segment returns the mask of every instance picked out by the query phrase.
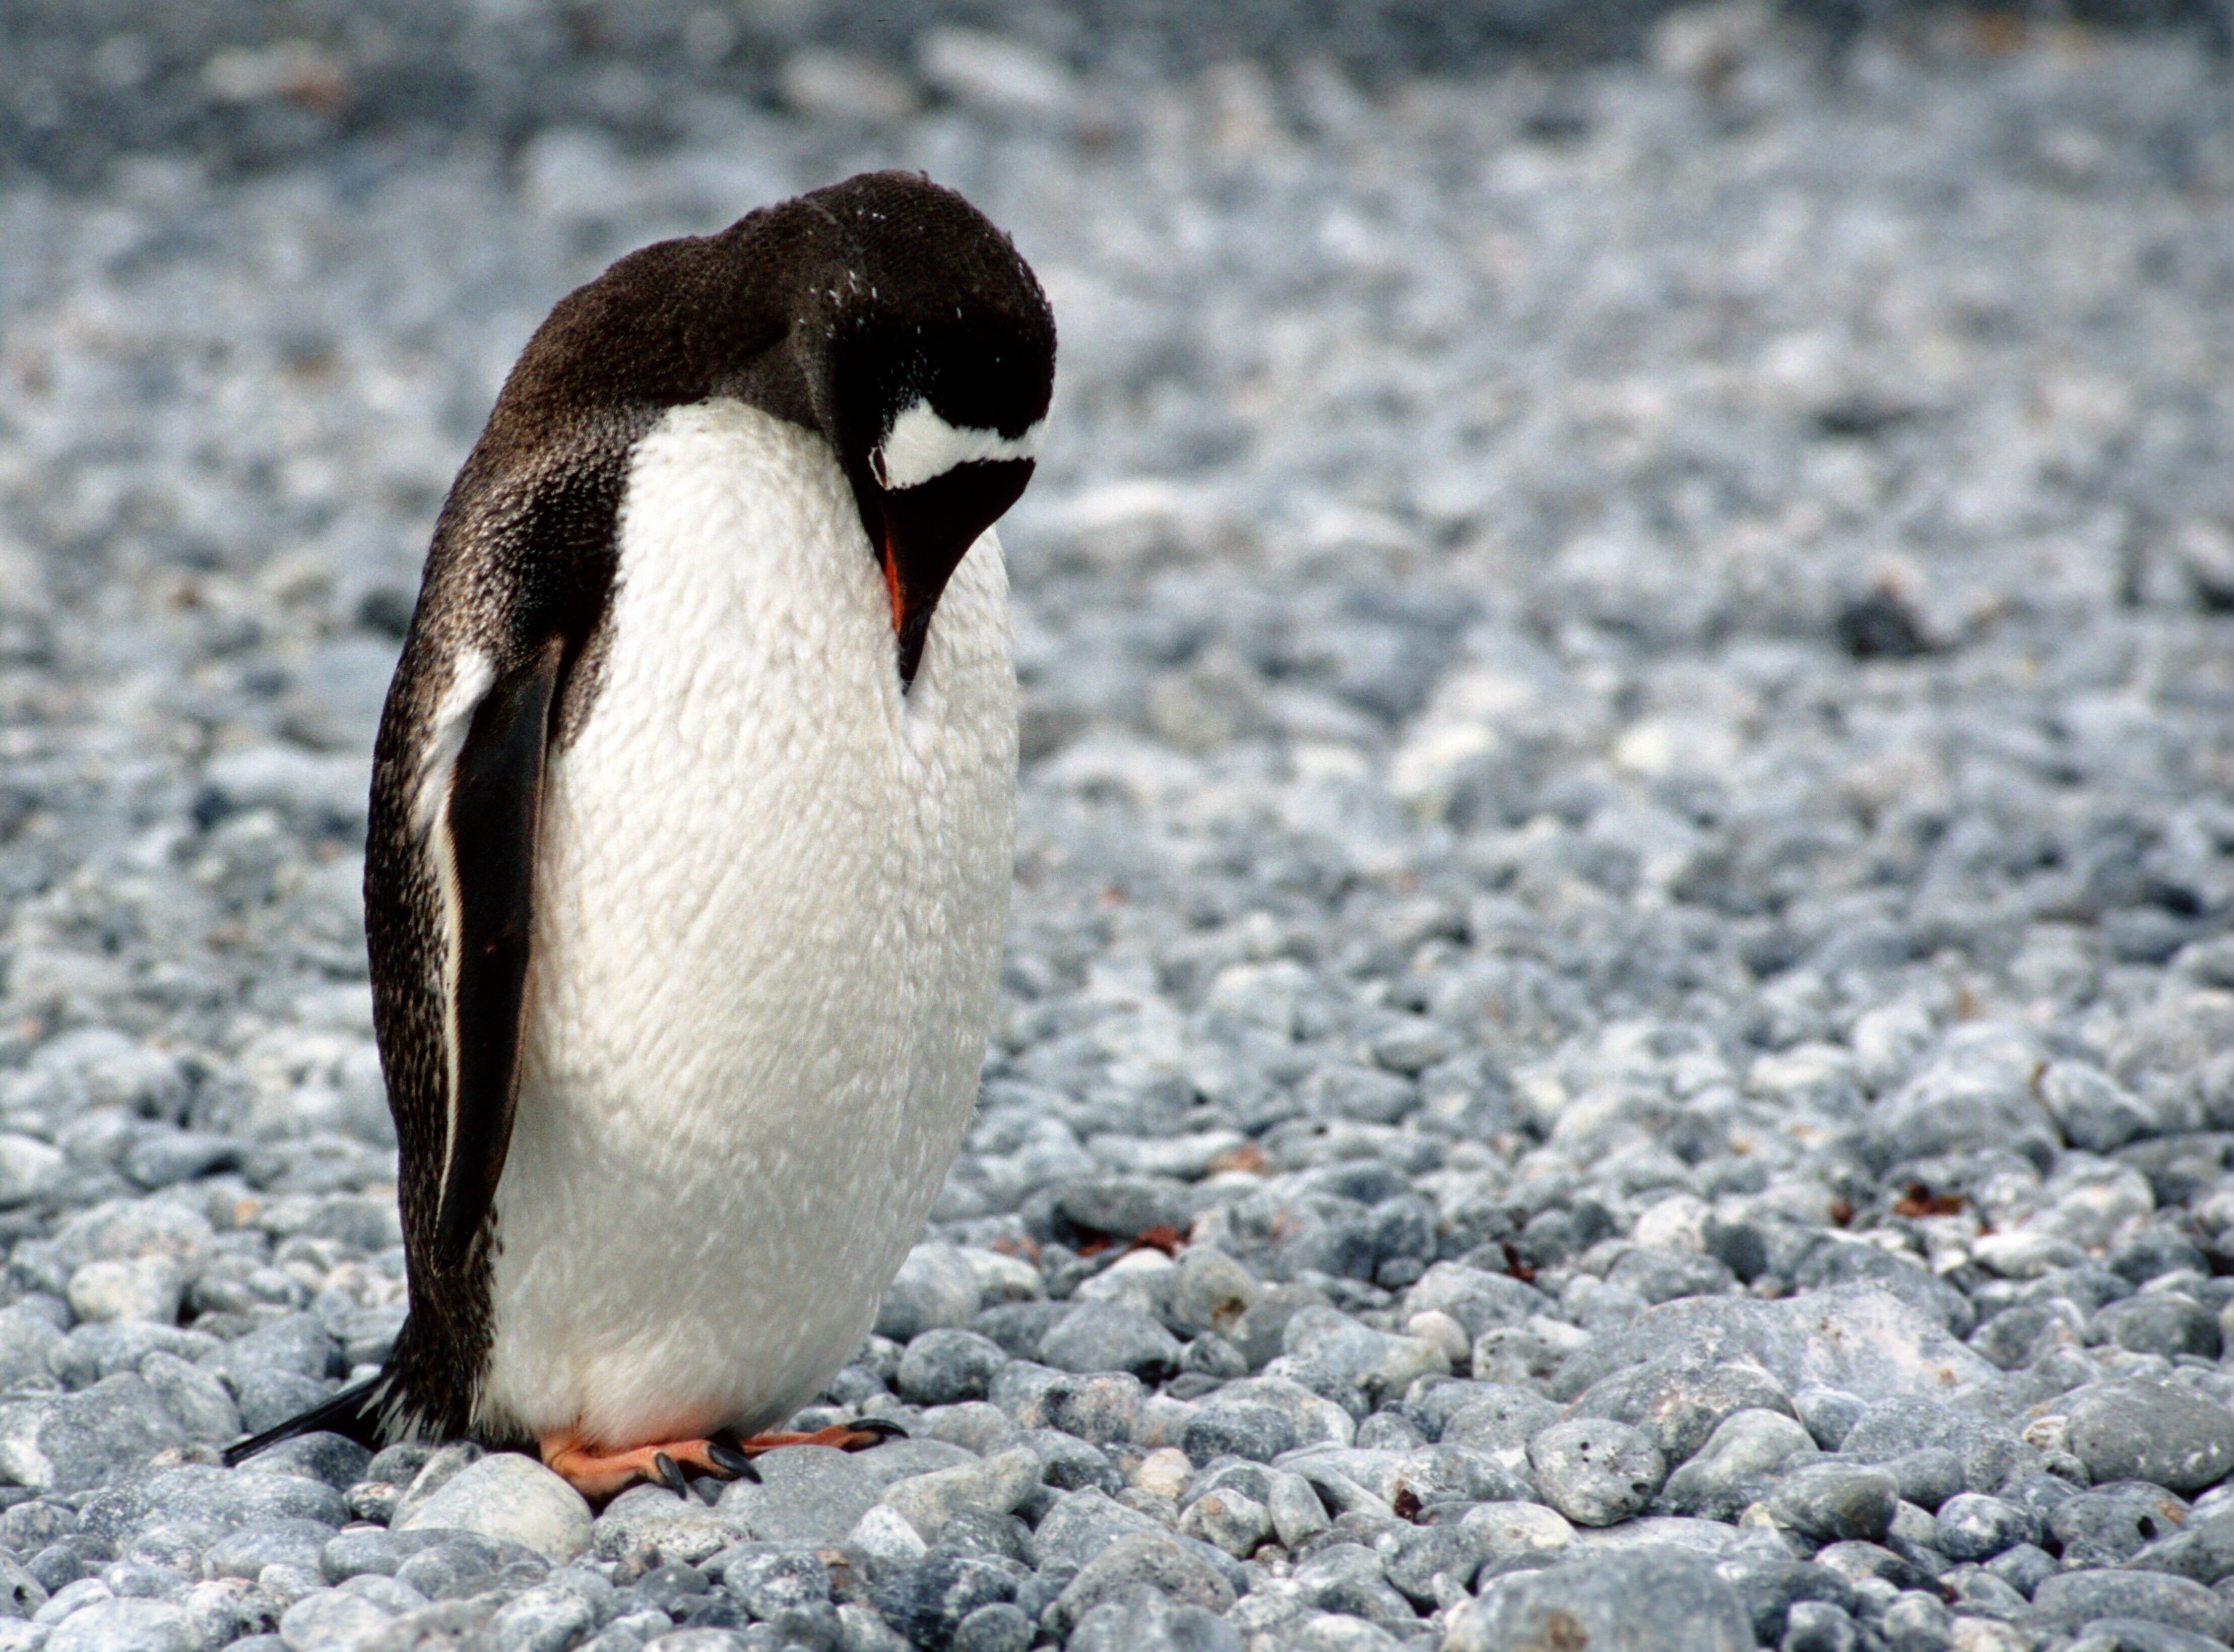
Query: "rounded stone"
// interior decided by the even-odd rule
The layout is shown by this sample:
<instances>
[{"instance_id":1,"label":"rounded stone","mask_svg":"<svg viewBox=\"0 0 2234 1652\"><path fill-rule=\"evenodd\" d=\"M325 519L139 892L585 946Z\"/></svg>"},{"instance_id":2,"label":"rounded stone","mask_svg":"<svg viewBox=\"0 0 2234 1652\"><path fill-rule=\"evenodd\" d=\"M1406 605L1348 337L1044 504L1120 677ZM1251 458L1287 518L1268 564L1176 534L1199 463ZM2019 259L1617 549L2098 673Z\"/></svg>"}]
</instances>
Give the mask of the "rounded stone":
<instances>
[{"instance_id":1,"label":"rounded stone","mask_svg":"<svg viewBox=\"0 0 2234 1652\"><path fill-rule=\"evenodd\" d=\"M187 1610L173 1603L137 1598L112 1598L94 1601L70 1613L57 1624L44 1643L49 1652L201 1652L204 1642ZM369 1606L384 1623L387 1616Z\"/></svg>"},{"instance_id":2,"label":"rounded stone","mask_svg":"<svg viewBox=\"0 0 2234 1652\"><path fill-rule=\"evenodd\" d=\"M984 1399L992 1380L1010 1357L998 1344L973 1332L948 1327L924 1331L910 1342L899 1365L897 1380L899 1394L911 1403L931 1407Z\"/></svg>"},{"instance_id":3,"label":"rounded stone","mask_svg":"<svg viewBox=\"0 0 2234 1652\"><path fill-rule=\"evenodd\" d=\"M2059 1573L2041 1582L2033 1596L2034 1611L2043 1624L2072 1629L2101 1618L2135 1618L2167 1625L2210 1637L2223 1644L2234 1634L2234 1606L2213 1591L2187 1578L2144 1570L2086 1569Z\"/></svg>"},{"instance_id":4,"label":"rounded stone","mask_svg":"<svg viewBox=\"0 0 2234 1652\"><path fill-rule=\"evenodd\" d=\"M1876 1543L1890 1530L1899 1501L1898 1483L1891 1473L1882 1469L1832 1462L1811 1465L1788 1472L1767 1500L1768 1513L1779 1523L1819 1544L1850 1540Z\"/></svg>"},{"instance_id":5,"label":"rounded stone","mask_svg":"<svg viewBox=\"0 0 2234 1652\"><path fill-rule=\"evenodd\" d=\"M1442 1652L1506 1652L1519 1647L1682 1648L1687 1652L1752 1652L1755 1645L1750 1618L1741 1596L1702 1558L1664 1547L1650 1546L1616 1551L1539 1570L1513 1572L1485 1585L1478 1599L1460 1604L1450 1616Z\"/></svg>"},{"instance_id":6,"label":"rounded stone","mask_svg":"<svg viewBox=\"0 0 2234 1652\"><path fill-rule=\"evenodd\" d=\"M566 1481L533 1459L511 1452L493 1453L461 1469L403 1519L398 1530L458 1529L491 1538L514 1542L561 1564L583 1553L591 1542L591 1516L586 1501Z\"/></svg>"},{"instance_id":7,"label":"rounded stone","mask_svg":"<svg viewBox=\"0 0 2234 1652\"><path fill-rule=\"evenodd\" d=\"M2068 1446L2097 1484L2126 1479L2143 1480L2185 1495L2216 1484L2234 1468L2234 1414L2224 1405L2179 1383L2139 1381L2100 1385L2084 1390L2068 1404L2067 1437Z\"/></svg>"},{"instance_id":8,"label":"rounded stone","mask_svg":"<svg viewBox=\"0 0 2234 1652\"><path fill-rule=\"evenodd\" d=\"M1948 1499L1937 1512L1935 1546L1956 1561L1982 1561L2021 1544L2036 1543L2041 1536L2040 1522L2028 1509L1993 1496L1966 1492Z\"/></svg>"},{"instance_id":9,"label":"rounded stone","mask_svg":"<svg viewBox=\"0 0 2234 1652\"><path fill-rule=\"evenodd\" d=\"M1625 1424L1598 1419L1577 1419L1544 1427L1528 1444L1528 1460L1546 1500L1570 1520L1581 1525L1604 1526L1629 1518L1649 1505L1666 1477L1665 1459L1643 1431Z\"/></svg>"},{"instance_id":10,"label":"rounded stone","mask_svg":"<svg viewBox=\"0 0 2234 1652\"><path fill-rule=\"evenodd\" d=\"M1031 1644L1034 1624L1021 1608L1009 1602L993 1602L978 1607L966 1615L956 1627L952 1645L955 1652L1026 1652Z\"/></svg>"}]
</instances>

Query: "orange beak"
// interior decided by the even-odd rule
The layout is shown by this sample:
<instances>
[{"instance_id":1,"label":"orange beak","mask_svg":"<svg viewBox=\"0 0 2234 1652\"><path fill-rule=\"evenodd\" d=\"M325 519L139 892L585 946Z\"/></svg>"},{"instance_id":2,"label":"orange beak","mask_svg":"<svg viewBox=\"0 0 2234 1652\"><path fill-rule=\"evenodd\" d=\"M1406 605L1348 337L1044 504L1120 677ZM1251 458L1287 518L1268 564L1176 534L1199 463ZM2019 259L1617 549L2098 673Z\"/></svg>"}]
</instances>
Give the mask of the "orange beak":
<instances>
[{"instance_id":1,"label":"orange beak","mask_svg":"<svg viewBox=\"0 0 2234 1652\"><path fill-rule=\"evenodd\" d=\"M905 612L899 573L890 536L887 532L883 540L882 565L890 599L892 627L896 636L902 630Z\"/></svg>"}]
</instances>

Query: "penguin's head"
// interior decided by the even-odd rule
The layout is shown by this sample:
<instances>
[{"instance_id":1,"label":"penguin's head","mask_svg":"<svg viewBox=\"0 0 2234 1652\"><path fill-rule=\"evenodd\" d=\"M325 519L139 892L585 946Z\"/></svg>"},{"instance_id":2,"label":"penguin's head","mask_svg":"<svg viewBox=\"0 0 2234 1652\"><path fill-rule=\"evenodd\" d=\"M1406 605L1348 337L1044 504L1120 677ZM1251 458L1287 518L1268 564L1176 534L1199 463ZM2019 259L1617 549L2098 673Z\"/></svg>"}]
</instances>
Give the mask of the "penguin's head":
<instances>
[{"instance_id":1,"label":"penguin's head","mask_svg":"<svg viewBox=\"0 0 2234 1652\"><path fill-rule=\"evenodd\" d=\"M748 215L716 235L662 242L629 254L558 304L521 354L453 498L501 511L517 493L512 480L551 454L595 454L643 433L663 409L712 397L735 398L825 436L852 488L869 545L890 594L901 682L913 681L935 605L966 551L1021 493L1031 474L1054 384L1055 320L1035 278L1005 235L958 194L912 173L868 173Z\"/></svg>"},{"instance_id":2,"label":"penguin's head","mask_svg":"<svg viewBox=\"0 0 2234 1652\"><path fill-rule=\"evenodd\" d=\"M826 213L833 225L833 260L802 314L822 323L799 340L819 421L837 452L890 596L901 681L913 681L933 611L952 572L974 542L1019 498L1032 473L1053 388L1055 322L1039 284L1007 237L960 196L912 173L865 174L805 197L799 205Z\"/></svg>"}]
</instances>

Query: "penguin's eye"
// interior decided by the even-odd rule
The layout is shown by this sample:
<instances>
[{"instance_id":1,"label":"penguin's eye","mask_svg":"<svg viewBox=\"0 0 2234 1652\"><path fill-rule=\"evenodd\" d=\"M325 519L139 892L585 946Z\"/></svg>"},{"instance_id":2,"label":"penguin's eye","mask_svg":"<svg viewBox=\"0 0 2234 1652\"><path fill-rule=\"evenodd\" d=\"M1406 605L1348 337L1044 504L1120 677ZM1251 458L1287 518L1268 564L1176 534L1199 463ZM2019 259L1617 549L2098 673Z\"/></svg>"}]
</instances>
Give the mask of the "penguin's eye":
<instances>
[{"instance_id":1,"label":"penguin's eye","mask_svg":"<svg viewBox=\"0 0 2234 1652\"><path fill-rule=\"evenodd\" d=\"M951 424L933 408L927 398L919 398L897 415L869 457L870 468L879 486L890 492L914 487L948 473L961 464L1036 459L1045 426L1044 415L1016 437L1004 436L996 429Z\"/></svg>"}]
</instances>

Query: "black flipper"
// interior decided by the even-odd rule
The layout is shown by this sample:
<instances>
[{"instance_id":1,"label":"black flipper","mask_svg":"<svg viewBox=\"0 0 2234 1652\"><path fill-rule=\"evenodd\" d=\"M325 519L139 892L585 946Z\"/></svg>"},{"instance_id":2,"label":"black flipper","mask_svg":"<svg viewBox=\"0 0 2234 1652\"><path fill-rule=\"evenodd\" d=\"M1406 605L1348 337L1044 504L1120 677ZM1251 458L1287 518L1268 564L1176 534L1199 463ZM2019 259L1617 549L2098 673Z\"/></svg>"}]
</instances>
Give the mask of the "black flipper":
<instances>
[{"instance_id":1,"label":"black flipper","mask_svg":"<svg viewBox=\"0 0 2234 1652\"><path fill-rule=\"evenodd\" d=\"M291 1439L316 1433L333 1433L376 1452L385 1442L380 1417L386 1406L386 1377L377 1376L342 1390L320 1405L225 1448L222 1458L227 1467L236 1466L272 1446Z\"/></svg>"},{"instance_id":2,"label":"black flipper","mask_svg":"<svg viewBox=\"0 0 2234 1652\"><path fill-rule=\"evenodd\" d=\"M564 651L564 638L554 634L524 663L498 677L477 708L454 767L447 813L455 895L451 1027L454 1039L449 1136L437 1218L436 1249L441 1265L461 1265L487 1218L508 1150L517 1094L525 985L530 950L533 869L552 703Z\"/></svg>"}]
</instances>

